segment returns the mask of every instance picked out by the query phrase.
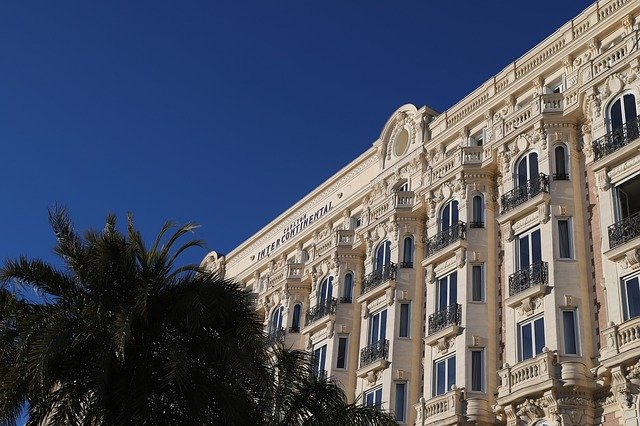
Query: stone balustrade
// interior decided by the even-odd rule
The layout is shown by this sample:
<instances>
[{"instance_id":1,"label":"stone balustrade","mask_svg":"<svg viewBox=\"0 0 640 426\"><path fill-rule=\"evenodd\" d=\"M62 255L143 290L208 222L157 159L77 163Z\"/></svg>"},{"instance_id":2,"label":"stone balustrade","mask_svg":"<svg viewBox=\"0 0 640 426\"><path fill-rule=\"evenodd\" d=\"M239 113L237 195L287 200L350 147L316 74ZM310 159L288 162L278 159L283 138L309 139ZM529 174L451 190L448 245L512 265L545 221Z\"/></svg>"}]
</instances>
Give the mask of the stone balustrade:
<instances>
[{"instance_id":1,"label":"stone balustrade","mask_svg":"<svg viewBox=\"0 0 640 426\"><path fill-rule=\"evenodd\" d=\"M509 364L505 364L504 368L498 372L502 384L498 387L498 398L507 397L521 390L538 386L556 378L555 357L554 352L544 348L542 353L532 358L520 362L512 367Z\"/></svg>"}]
</instances>

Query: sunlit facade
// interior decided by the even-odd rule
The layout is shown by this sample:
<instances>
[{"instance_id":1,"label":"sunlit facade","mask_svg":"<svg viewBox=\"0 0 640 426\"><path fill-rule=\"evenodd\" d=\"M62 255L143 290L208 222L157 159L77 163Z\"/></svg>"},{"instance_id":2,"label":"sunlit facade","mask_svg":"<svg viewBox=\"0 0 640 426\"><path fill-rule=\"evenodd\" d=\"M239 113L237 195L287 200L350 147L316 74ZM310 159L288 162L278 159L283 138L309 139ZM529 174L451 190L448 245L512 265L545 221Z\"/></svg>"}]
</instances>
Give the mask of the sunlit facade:
<instances>
[{"instance_id":1,"label":"sunlit facade","mask_svg":"<svg viewBox=\"0 0 640 426\"><path fill-rule=\"evenodd\" d=\"M317 371L340 381L350 400L392 411L400 424L434 425L467 424L548 425L640 425L640 125L640 1L612 0L597 2L444 113L407 104L392 114L372 147L225 257L212 251L202 264L236 279L256 294L256 308L263 320L268 344L281 343L313 353Z\"/></svg>"}]
</instances>

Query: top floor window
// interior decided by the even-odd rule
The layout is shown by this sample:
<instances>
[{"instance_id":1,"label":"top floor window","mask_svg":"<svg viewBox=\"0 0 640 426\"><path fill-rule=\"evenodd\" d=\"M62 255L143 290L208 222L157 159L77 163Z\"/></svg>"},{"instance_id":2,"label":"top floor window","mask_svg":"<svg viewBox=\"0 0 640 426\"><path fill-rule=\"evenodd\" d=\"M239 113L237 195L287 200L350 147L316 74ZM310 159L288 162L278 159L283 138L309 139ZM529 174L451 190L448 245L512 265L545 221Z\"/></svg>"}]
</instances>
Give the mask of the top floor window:
<instances>
[{"instance_id":1,"label":"top floor window","mask_svg":"<svg viewBox=\"0 0 640 426\"><path fill-rule=\"evenodd\" d=\"M391 243L388 239L379 245L376 251L375 264L375 270L382 270L385 266L389 266L391 262Z\"/></svg>"},{"instance_id":2,"label":"top floor window","mask_svg":"<svg viewBox=\"0 0 640 426\"><path fill-rule=\"evenodd\" d=\"M628 93L614 100L608 111L610 123L610 130L614 131L618 129L622 129L625 123L637 121L637 113L635 95Z\"/></svg>"}]
</instances>

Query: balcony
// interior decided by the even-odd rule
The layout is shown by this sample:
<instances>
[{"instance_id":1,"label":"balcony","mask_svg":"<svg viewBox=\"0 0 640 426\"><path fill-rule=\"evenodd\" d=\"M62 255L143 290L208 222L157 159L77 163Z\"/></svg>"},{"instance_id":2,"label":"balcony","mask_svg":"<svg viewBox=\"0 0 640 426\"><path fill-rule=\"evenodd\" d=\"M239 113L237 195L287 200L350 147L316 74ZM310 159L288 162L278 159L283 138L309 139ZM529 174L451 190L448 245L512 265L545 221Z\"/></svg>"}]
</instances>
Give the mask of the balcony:
<instances>
[{"instance_id":1,"label":"balcony","mask_svg":"<svg viewBox=\"0 0 640 426\"><path fill-rule=\"evenodd\" d=\"M383 283L390 280L395 280L397 272L397 267L395 263L391 263L382 268L372 272L364 277L362 283L362 290L361 294L364 294L379 286Z\"/></svg>"},{"instance_id":2,"label":"balcony","mask_svg":"<svg viewBox=\"0 0 640 426\"><path fill-rule=\"evenodd\" d=\"M542 353L533 358L528 359L521 362L512 367L506 364L503 369L498 371L501 383L498 387L498 404L504 405L524 396L542 392L554 386L554 382L558 379L557 375L555 357L555 353L544 348Z\"/></svg>"},{"instance_id":3,"label":"balcony","mask_svg":"<svg viewBox=\"0 0 640 426\"><path fill-rule=\"evenodd\" d=\"M409 209L413 207L415 202L415 196L413 191L399 191L395 193L394 204L395 208L400 209L405 208L409 208Z\"/></svg>"},{"instance_id":4,"label":"balcony","mask_svg":"<svg viewBox=\"0 0 640 426\"><path fill-rule=\"evenodd\" d=\"M365 367L377 361L382 360L386 361L388 357L389 345L389 341L383 339L369 345L361 350L360 357L360 368Z\"/></svg>"},{"instance_id":5,"label":"balcony","mask_svg":"<svg viewBox=\"0 0 640 426\"><path fill-rule=\"evenodd\" d=\"M434 334L444 329L453 325L460 325L462 317L462 310L460 304L453 304L429 316L428 321L428 335Z\"/></svg>"},{"instance_id":6,"label":"balcony","mask_svg":"<svg viewBox=\"0 0 640 426\"><path fill-rule=\"evenodd\" d=\"M601 350L602 359L605 365L614 365L627 360L636 359L640 356L640 317L636 317L619 324L613 324L603 330L606 344Z\"/></svg>"},{"instance_id":7,"label":"balcony","mask_svg":"<svg viewBox=\"0 0 640 426\"><path fill-rule=\"evenodd\" d=\"M332 298L320 303L314 307L308 310L306 316L306 324L309 325L328 315L335 314L336 310L337 302L336 298Z\"/></svg>"},{"instance_id":8,"label":"balcony","mask_svg":"<svg viewBox=\"0 0 640 426\"><path fill-rule=\"evenodd\" d=\"M501 196L501 214L504 214L510 211L541 193L548 193L548 177L544 174L540 173L538 176L531 179L524 184L515 188Z\"/></svg>"},{"instance_id":9,"label":"balcony","mask_svg":"<svg viewBox=\"0 0 640 426\"><path fill-rule=\"evenodd\" d=\"M460 220L458 223L451 226L447 229L427 239L426 243L425 252L427 258L457 241L466 239L466 224Z\"/></svg>"},{"instance_id":10,"label":"balcony","mask_svg":"<svg viewBox=\"0 0 640 426\"><path fill-rule=\"evenodd\" d=\"M628 121L620 127L595 140L592 144L594 155L594 160L596 161L624 147L640 136L640 115L634 119L630 121Z\"/></svg>"},{"instance_id":11,"label":"balcony","mask_svg":"<svg viewBox=\"0 0 640 426\"><path fill-rule=\"evenodd\" d=\"M548 282L548 263L543 261L539 261L517 271L509 276L509 292L510 296L513 296L538 285L546 285Z\"/></svg>"},{"instance_id":12,"label":"balcony","mask_svg":"<svg viewBox=\"0 0 640 426\"><path fill-rule=\"evenodd\" d=\"M269 332L266 336L265 340L268 347L272 346L276 344L284 342L285 335L285 331L286 332L284 328L280 328L280 329L273 330Z\"/></svg>"},{"instance_id":13,"label":"balcony","mask_svg":"<svg viewBox=\"0 0 640 426\"><path fill-rule=\"evenodd\" d=\"M417 419L415 424L432 425L445 425L462 424L466 423L463 414L463 402L462 389L458 388L454 386L452 390L442 395L428 399L420 398L420 402L414 406L417 412Z\"/></svg>"},{"instance_id":14,"label":"balcony","mask_svg":"<svg viewBox=\"0 0 640 426\"><path fill-rule=\"evenodd\" d=\"M640 211L608 227L608 233L610 250L617 247L639 236L640 236Z\"/></svg>"}]
</instances>

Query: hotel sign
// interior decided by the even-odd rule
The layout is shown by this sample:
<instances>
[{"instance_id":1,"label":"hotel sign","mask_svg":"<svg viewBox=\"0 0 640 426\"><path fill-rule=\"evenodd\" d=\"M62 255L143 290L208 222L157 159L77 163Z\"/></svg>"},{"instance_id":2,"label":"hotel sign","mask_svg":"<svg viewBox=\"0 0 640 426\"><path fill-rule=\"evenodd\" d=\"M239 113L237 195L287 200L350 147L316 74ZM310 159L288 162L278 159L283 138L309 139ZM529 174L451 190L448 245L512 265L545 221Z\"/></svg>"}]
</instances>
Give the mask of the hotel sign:
<instances>
[{"instance_id":1,"label":"hotel sign","mask_svg":"<svg viewBox=\"0 0 640 426\"><path fill-rule=\"evenodd\" d=\"M268 256L282 245L327 214L332 208L332 202L330 202L311 214L306 213L298 218L283 229L283 234L278 238L263 248L255 257L259 261Z\"/></svg>"}]
</instances>

